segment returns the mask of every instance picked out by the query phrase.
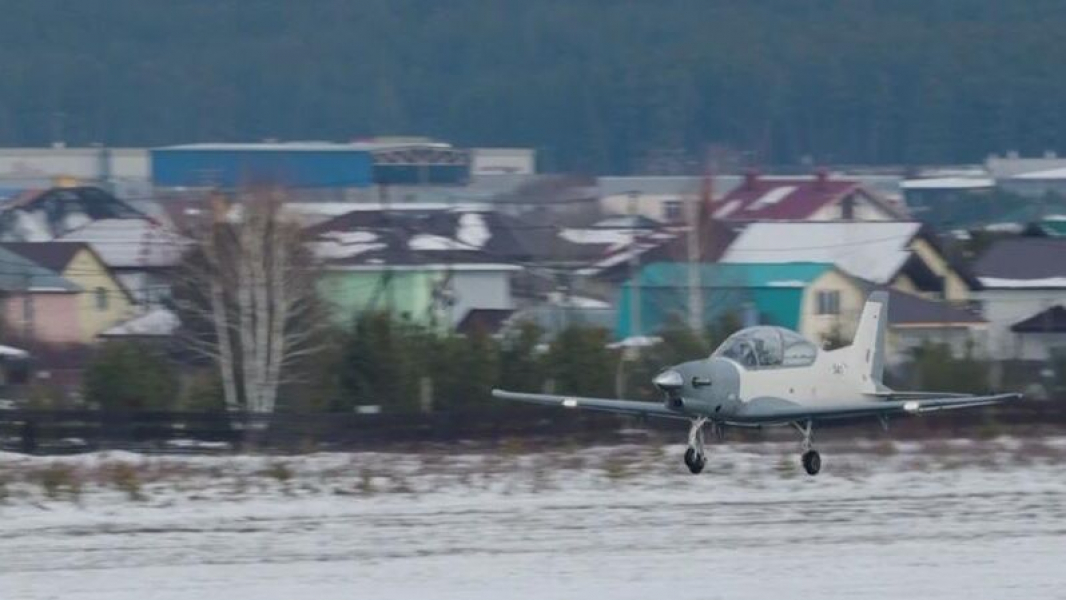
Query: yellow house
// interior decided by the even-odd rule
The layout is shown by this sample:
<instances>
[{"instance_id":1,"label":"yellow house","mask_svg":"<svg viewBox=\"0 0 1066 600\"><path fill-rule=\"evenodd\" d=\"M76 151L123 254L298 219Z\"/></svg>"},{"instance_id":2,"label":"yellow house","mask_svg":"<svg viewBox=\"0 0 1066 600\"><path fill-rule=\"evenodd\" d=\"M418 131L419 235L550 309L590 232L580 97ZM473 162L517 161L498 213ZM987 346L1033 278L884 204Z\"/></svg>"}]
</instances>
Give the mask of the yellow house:
<instances>
[{"instance_id":1,"label":"yellow house","mask_svg":"<svg viewBox=\"0 0 1066 600\"><path fill-rule=\"evenodd\" d=\"M136 310L134 300L129 292L89 245L82 242L51 242L32 242L4 243L3 247L61 275L81 288L77 302L79 331L78 338L83 343L92 343L99 333L134 316Z\"/></svg>"},{"instance_id":2,"label":"yellow house","mask_svg":"<svg viewBox=\"0 0 1066 600\"><path fill-rule=\"evenodd\" d=\"M701 315L704 323L712 324L726 315L740 317L744 325L774 325L788 328L821 345L848 344L852 339L864 304L870 292L881 289L889 292L887 355L889 365L909 360L913 349L927 343L944 343L959 355L983 340L988 325L978 316L945 301L933 300L884 285L878 286L852 276L830 263L788 262L784 263L702 263L696 267L704 307ZM619 299L616 336L621 339L633 336L632 326L638 322L643 329L635 335L655 335L674 318L686 317L691 296L688 291L692 265L676 262L657 262L642 266L637 278L624 282ZM640 310L640 319L634 319L633 310Z\"/></svg>"},{"instance_id":3,"label":"yellow house","mask_svg":"<svg viewBox=\"0 0 1066 600\"><path fill-rule=\"evenodd\" d=\"M971 293L978 285L973 276L950 261L937 245L934 238L917 222L883 221L852 222L844 221L779 221L750 223L736 236L720 260L727 263L771 263L812 262L833 264L846 274L877 285L935 301L946 301L957 306L964 306L972 297Z\"/></svg>"}]
</instances>

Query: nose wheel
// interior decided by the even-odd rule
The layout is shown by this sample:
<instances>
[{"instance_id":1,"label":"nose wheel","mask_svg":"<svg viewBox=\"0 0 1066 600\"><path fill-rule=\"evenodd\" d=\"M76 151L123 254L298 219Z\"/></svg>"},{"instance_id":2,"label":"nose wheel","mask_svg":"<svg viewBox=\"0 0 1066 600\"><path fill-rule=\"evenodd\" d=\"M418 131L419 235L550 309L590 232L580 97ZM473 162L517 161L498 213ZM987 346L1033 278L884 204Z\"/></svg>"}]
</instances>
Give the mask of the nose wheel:
<instances>
[{"instance_id":1,"label":"nose wheel","mask_svg":"<svg viewBox=\"0 0 1066 600\"><path fill-rule=\"evenodd\" d=\"M704 468L706 464L706 459L705 455L692 448L688 448L685 453L684 458L685 465L686 465L692 474L699 474Z\"/></svg>"},{"instance_id":2,"label":"nose wheel","mask_svg":"<svg viewBox=\"0 0 1066 600\"><path fill-rule=\"evenodd\" d=\"M808 420L802 427L798 422L793 424L804 436L802 443L803 453L801 456L801 462L807 474L813 476L819 474L821 467L821 458L819 453L813 449L812 434L812 422Z\"/></svg>"},{"instance_id":3,"label":"nose wheel","mask_svg":"<svg viewBox=\"0 0 1066 600\"><path fill-rule=\"evenodd\" d=\"M688 447L684 455L684 462L692 474L699 474L704 468L706 464L706 457L704 446L703 426L707 421L707 417L700 417L692 421L692 425L689 432Z\"/></svg>"},{"instance_id":4,"label":"nose wheel","mask_svg":"<svg viewBox=\"0 0 1066 600\"><path fill-rule=\"evenodd\" d=\"M807 473L812 476L816 475L820 471L821 465L821 461L820 454L814 450L808 450L802 454L801 460L804 468Z\"/></svg>"}]
</instances>

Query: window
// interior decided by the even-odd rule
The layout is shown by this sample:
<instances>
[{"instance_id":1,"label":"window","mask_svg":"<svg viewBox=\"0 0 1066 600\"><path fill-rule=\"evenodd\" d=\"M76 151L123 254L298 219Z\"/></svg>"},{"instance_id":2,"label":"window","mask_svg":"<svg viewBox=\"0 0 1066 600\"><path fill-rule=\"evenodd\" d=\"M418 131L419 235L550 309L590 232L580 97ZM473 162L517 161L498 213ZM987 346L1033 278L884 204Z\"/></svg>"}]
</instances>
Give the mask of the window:
<instances>
[{"instance_id":1,"label":"window","mask_svg":"<svg viewBox=\"0 0 1066 600\"><path fill-rule=\"evenodd\" d=\"M817 292L817 315L840 315L840 292L836 290L822 290Z\"/></svg>"},{"instance_id":2,"label":"window","mask_svg":"<svg viewBox=\"0 0 1066 600\"><path fill-rule=\"evenodd\" d=\"M663 217L666 222L671 223L678 223L683 221L682 206L682 202L679 200L668 200L663 203Z\"/></svg>"},{"instance_id":3,"label":"window","mask_svg":"<svg viewBox=\"0 0 1066 600\"><path fill-rule=\"evenodd\" d=\"M108 293L106 289L101 287L94 289L96 309L99 311L104 311L108 309Z\"/></svg>"}]
</instances>

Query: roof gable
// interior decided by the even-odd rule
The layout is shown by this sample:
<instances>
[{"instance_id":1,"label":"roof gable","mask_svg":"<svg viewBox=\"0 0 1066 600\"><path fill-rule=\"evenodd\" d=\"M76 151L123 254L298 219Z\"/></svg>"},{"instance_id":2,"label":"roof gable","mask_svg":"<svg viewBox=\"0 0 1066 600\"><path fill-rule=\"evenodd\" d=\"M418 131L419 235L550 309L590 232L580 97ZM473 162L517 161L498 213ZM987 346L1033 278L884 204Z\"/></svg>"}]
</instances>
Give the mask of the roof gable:
<instances>
[{"instance_id":1,"label":"roof gable","mask_svg":"<svg viewBox=\"0 0 1066 600\"><path fill-rule=\"evenodd\" d=\"M910 243L921 230L921 223L884 221L868 222L779 222L749 223L720 258L723 263L775 263L806 262L834 264L848 274L880 284L889 283L911 256Z\"/></svg>"},{"instance_id":2,"label":"roof gable","mask_svg":"<svg viewBox=\"0 0 1066 600\"><path fill-rule=\"evenodd\" d=\"M124 218L122 219L104 219L93 221L62 236L58 241L71 241L87 243L92 247L103 263L112 268L141 268L174 266L179 260L185 248L186 240L155 222L145 218Z\"/></svg>"},{"instance_id":3,"label":"roof gable","mask_svg":"<svg viewBox=\"0 0 1066 600\"><path fill-rule=\"evenodd\" d=\"M859 189L860 184L855 181L830 179L822 175L812 178L778 178L770 179L749 175L739 186L728 193L716 204L715 217L726 219L758 220L763 219L807 219L824 206L838 201Z\"/></svg>"},{"instance_id":4,"label":"roof gable","mask_svg":"<svg viewBox=\"0 0 1066 600\"><path fill-rule=\"evenodd\" d=\"M79 242L11 242L1 244L5 248L55 272L60 273L65 270L78 253L83 250L90 250L86 244Z\"/></svg>"},{"instance_id":5,"label":"roof gable","mask_svg":"<svg viewBox=\"0 0 1066 600\"><path fill-rule=\"evenodd\" d=\"M12 241L45 241L53 239L95 220L145 218L143 214L104 190L93 187L77 187L67 188L58 187L45 190L28 190L0 206L0 237Z\"/></svg>"},{"instance_id":6,"label":"roof gable","mask_svg":"<svg viewBox=\"0 0 1066 600\"><path fill-rule=\"evenodd\" d=\"M1012 325L1010 328L1014 333L1059 333L1066 332L1066 308L1061 305L1056 305L1029 317Z\"/></svg>"},{"instance_id":7,"label":"roof gable","mask_svg":"<svg viewBox=\"0 0 1066 600\"><path fill-rule=\"evenodd\" d=\"M81 291L80 287L61 276L57 273L34 262L21 255L0 247L0 263L4 264L4 269L0 270L0 291L59 292L76 292Z\"/></svg>"}]
</instances>

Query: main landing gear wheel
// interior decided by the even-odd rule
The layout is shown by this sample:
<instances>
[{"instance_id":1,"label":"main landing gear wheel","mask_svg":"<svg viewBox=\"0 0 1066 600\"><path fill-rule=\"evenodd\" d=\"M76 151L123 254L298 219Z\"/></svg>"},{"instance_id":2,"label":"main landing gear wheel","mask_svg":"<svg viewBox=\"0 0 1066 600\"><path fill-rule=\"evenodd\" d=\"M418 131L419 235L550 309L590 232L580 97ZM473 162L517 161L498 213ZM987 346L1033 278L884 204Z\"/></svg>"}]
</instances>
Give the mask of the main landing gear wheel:
<instances>
[{"instance_id":1,"label":"main landing gear wheel","mask_svg":"<svg viewBox=\"0 0 1066 600\"><path fill-rule=\"evenodd\" d=\"M798 423L793 423L793 425L804 437L802 443L803 453L801 457L802 464L807 474L813 476L819 473L821 466L821 460L820 455L817 451L813 449L813 424L809 419L803 426Z\"/></svg>"},{"instance_id":2,"label":"main landing gear wheel","mask_svg":"<svg viewBox=\"0 0 1066 600\"><path fill-rule=\"evenodd\" d=\"M692 448L688 448L685 453L684 458L684 462L692 474L699 474L704 468L706 464L706 457Z\"/></svg>"},{"instance_id":3,"label":"main landing gear wheel","mask_svg":"<svg viewBox=\"0 0 1066 600\"><path fill-rule=\"evenodd\" d=\"M808 450L802 454L802 463L805 470L809 475L813 476L819 473L821 465L821 461L820 454L814 450Z\"/></svg>"}]
</instances>

